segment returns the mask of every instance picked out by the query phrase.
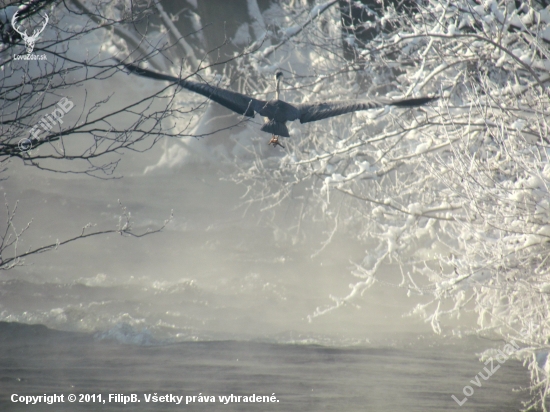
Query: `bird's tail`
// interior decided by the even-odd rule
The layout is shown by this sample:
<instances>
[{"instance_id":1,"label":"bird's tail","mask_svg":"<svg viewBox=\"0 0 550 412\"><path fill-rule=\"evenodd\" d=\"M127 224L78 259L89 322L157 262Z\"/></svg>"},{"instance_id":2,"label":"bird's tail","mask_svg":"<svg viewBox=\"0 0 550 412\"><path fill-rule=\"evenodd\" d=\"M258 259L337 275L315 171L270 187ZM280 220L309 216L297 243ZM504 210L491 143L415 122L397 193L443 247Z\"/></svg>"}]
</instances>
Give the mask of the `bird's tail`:
<instances>
[{"instance_id":1,"label":"bird's tail","mask_svg":"<svg viewBox=\"0 0 550 412\"><path fill-rule=\"evenodd\" d=\"M266 132L270 133L277 136L286 137L290 137L289 132L285 124L286 123L278 122L275 120L269 120L268 122L264 123L260 130Z\"/></svg>"},{"instance_id":2,"label":"bird's tail","mask_svg":"<svg viewBox=\"0 0 550 412\"><path fill-rule=\"evenodd\" d=\"M393 106L404 107L409 107L420 106L437 99L440 97L438 96L434 96L436 97L424 97L408 99L393 101L389 104Z\"/></svg>"}]
</instances>

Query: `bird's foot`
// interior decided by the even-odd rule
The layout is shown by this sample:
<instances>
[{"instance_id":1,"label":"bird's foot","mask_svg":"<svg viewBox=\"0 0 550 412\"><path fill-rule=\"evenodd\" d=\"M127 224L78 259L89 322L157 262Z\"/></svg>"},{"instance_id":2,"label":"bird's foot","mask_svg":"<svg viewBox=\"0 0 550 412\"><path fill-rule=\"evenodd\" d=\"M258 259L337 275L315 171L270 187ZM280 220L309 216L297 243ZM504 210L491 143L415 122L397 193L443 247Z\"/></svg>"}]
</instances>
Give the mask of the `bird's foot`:
<instances>
[{"instance_id":1,"label":"bird's foot","mask_svg":"<svg viewBox=\"0 0 550 412\"><path fill-rule=\"evenodd\" d=\"M278 137L279 136L272 135L272 137L270 141L269 140L268 145L273 145L273 147L280 146L283 148L285 147L279 142Z\"/></svg>"}]
</instances>

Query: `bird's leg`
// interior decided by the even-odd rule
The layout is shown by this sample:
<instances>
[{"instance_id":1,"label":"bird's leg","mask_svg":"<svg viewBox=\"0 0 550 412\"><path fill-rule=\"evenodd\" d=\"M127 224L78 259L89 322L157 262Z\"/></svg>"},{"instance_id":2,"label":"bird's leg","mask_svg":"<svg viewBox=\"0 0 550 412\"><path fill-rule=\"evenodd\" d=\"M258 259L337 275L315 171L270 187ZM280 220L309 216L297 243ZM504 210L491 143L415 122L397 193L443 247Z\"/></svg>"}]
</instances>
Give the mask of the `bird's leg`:
<instances>
[{"instance_id":1,"label":"bird's leg","mask_svg":"<svg viewBox=\"0 0 550 412\"><path fill-rule=\"evenodd\" d=\"M268 143L269 145L273 144L273 147L280 146L283 148L285 147L279 142L278 137L279 136L273 135L270 141Z\"/></svg>"}]
</instances>

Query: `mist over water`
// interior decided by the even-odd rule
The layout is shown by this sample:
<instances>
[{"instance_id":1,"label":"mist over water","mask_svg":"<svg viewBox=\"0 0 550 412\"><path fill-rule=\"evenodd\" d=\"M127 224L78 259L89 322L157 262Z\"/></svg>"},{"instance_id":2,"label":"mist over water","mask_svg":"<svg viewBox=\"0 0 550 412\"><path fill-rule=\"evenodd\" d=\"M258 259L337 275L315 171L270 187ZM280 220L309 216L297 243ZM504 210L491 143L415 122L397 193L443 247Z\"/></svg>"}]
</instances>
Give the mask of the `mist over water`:
<instances>
[{"instance_id":1,"label":"mist over water","mask_svg":"<svg viewBox=\"0 0 550 412\"><path fill-rule=\"evenodd\" d=\"M124 206L131 216L135 233L160 228L173 211L173 219L162 232L138 238L109 235L90 237L26 259L25 265L0 273L0 323L0 341L0 407L24 411L30 407L9 402L10 394L71 393L145 393L154 392L186 394L276 394L282 402L276 405L191 405L194 410L342 410L443 410L457 407L450 394L461 397L462 389L482 367L475 354L488 344L470 337L456 339L451 332L476 321L466 316L444 330L445 337L434 336L431 326L415 316L403 316L424 299L396 286L402 280L398 266L382 267L383 283L377 283L363 294L359 306L345 305L322 316L311 316L332 303L331 297L345 297L357 279L351 274L355 263L361 263L369 246L359 241L356 229L343 225L332 235L334 221L301 215L312 194L305 189L270 209L267 202L248 204L254 194L232 180L237 168L258 154L265 163L280 156L279 148L269 148L256 120L244 126L219 132L203 139L165 140L144 153L124 152L114 179L102 180L83 175L48 173L12 160L6 179L0 185L11 209L18 202L14 223L18 229L33 221L17 247L22 251L77 236L88 223L94 224L89 230L116 229ZM527 372L511 360L459 410L518 410L521 395L510 390L528 382ZM87 104L116 90L109 106L99 108L108 112L123 101L137 100L143 92L159 87L148 80L120 73L90 86L87 97L82 89L67 91L76 107L65 119L70 123ZM205 133L239 123L239 118L209 104L195 130ZM74 410L66 405L33 405L33 410ZM182 107L196 97L185 91L179 93ZM159 406L142 404L132 409L153 410ZM99 42L88 40L82 44L99 49ZM307 67L307 60L296 60L295 67ZM216 43L221 31L206 40ZM121 405L108 405L101 410L119 409ZM213 24L208 30L221 30L222 26ZM95 411L95 405L78 405ZM273 191L279 185L273 177Z\"/></svg>"},{"instance_id":2,"label":"mist over water","mask_svg":"<svg viewBox=\"0 0 550 412\"><path fill-rule=\"evenodd\" d=\"M27 411L29 406L10 402L11 394L74 393L173 394L184 395L277 394L279 404L192 404L184 406L193 410L340 410L344 411L383 410L437 411L455 406L451 393L462 399L462 389L481 368L475 353L487 345L475 339L444 339L434 336L430 326L413 317L402 317L417 301L402 289L378 283L365 293L361 307L345 307L308 321L316 308L329 304L329 295L344 296L353 262L362 259L364 248L350 231L339 232L322 252L317 253L331 228L330 222L304 222L297 236L292 229L292 214L302 200L292 200L272 214L252 208L242 210L244 188L226 180L227 170L208 165L191 164L163 174L140 174L152 153L130 159L135 171L116 181L44 174L17 166L1 187L12 203L12 193L19 193L18 225L35 218L23 247L47 243L79 233L83 225L93 221L100 228L116 225L120 209L117 199L130 210L138 231L160 226L173 209L174 219L162 233L136 239L108 236L85 239L27 260L29 264L5 273L1 281L1 320L16 323L0 324L0 403L12 411ZM520 364L510 360L460 410L517 410L523 394L511 391L528 378ZM74 410L75 404L33 405L36 411ZM400 278L396 268L387 267L385 281L397 284ZM135 410L158 410L159 405L142 402L131 406ZM101 410L118 410L122 405L108 402ZM93 403L77 405L87 410L97 410ZM175 409L182 406L163 404L164 408ZM27 328L17 323L39 325Z\"/></svg>"},{"instance_id":3,"label":"mist over water","mask_svg":"<svg viewBox=\"0 0 550 412\"><path fill-rule=\"evenodd\" d=\"M272 213L243 207L244 188L223 178L229 172L210 165L188 165L171 173L139 175L147 164L137 156L132 160L135 175L108 181L80 177L68 179L51 174L45 175L29 168L22 168L1 185L10 203L15 203L14 193L20 191L17 221L19 225L34 219L21 247L36 246L77 235L83 226L92 221L97 229L116 227L121 210L118 200L132 215L137 233L160 227L173 208L174 219L163 232L140 238L123 238L115 234L81 240L27 260L29 265L11 270L3 279L2 320L29 323L40 323L56 329L104 333L120 324L126 324L137 330L146 329L152 338L173 340L234 339L272 339L276 341L326 342L336 344L363 343L390 334L410 332L431 334L428 326L413 318L401 319L414 301L406 297L405 290L379 285L367 296L363 307L348 307L308 321L316 308L330 304L330 294L341 296L347 292L347 284L353 280L351 265L361 259L363 247L351 233L339 233L323 251L312 257L322 246L331 229L330 222L303 222L301 229L292 228L293 214L304 200L289 201ZM388 280L392 278L393 268L388 268Z\"/></svg>"}]
</instances>

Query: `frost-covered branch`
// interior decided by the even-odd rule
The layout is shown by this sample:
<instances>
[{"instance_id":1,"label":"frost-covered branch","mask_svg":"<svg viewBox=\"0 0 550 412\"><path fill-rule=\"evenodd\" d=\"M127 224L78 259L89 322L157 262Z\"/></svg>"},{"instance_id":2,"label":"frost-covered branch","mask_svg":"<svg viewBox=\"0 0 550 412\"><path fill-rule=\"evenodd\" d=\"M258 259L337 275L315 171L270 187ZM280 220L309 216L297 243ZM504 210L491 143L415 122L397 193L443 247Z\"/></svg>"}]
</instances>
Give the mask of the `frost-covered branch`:
<instances>
[{"instance_id":1,"label":"frost-covered branch","mask_svg":"<svg viewBox=\"0 0 550 412\"><path fill-rule=\"evenodd\" d=\"M96 230L89 230L95 225L90 223L83 226L81 233L73 237L62 240L58 240L54 243L34 248L30 247L23 251L20 245L25 233L29 231L32 223L32 220L19 229L14 222L17 209L18 201L11 210L6 197L5 200L5 230L0 235L0 270L9 270L17 266L25 265L25 258L38 254L58 249L61 246L88 238L98 236L110 234L119 234L123 236L138 237L142 237L161 232L173 218L172 212L161 226L154 229L147 229L143 232L136 232L133 227L133 223L130 212L119 202L121 209L121 213L119 217L118 227L110 229Z\"/></svg>"},{"instance_id":2,"label":"frost-covered branch","mask_svg":"<svg viewBox=\"0 0 550 412\"><path fill-rule=\"evenodd\" d=\"M324 19L307 27L285 46L286 56L299 56L299 48L307 47L310 64L306 71L297 63L286 97L295 102L358 98L379 93L391 97L436 94L443 96L436 104L413 110L392 109L358 113L294 127L283 154L241 165L236 180L248 186L249 196L271 211L288 199L302 199L307 205L299 218L334 220L334 227L352 231L368 245L368 253L352 273L357 277L346 297L330 296L332 303L315 311L310 319L347 305L359 304L364 291L376 282L385 283L383 265L397 263L404 273L400 287L427 300L412 311L430 323L436 333L447 333L453 326L447 322L470 310L478 314L477 334L524 344L516 357L528 360L532 376L533 400L527 407L543 408L549 393L548 363L534 362L550 350L550 314L547 300L550 287L550 102L549 98L550 12L538 4L491 0L481 4L465 0L456 2L418 2L405 13L389 5L383 11L367 10L375 19L355 24L356 31L377 29L369 42L350 36L346 39L358 60L349 64L342 57L339 15L328 9ZM269 63L286 65L285 56ZM334 234L329 233L321 248ZM356 1L352 7L364 7Z\"/></svg>"}]
</instances>

